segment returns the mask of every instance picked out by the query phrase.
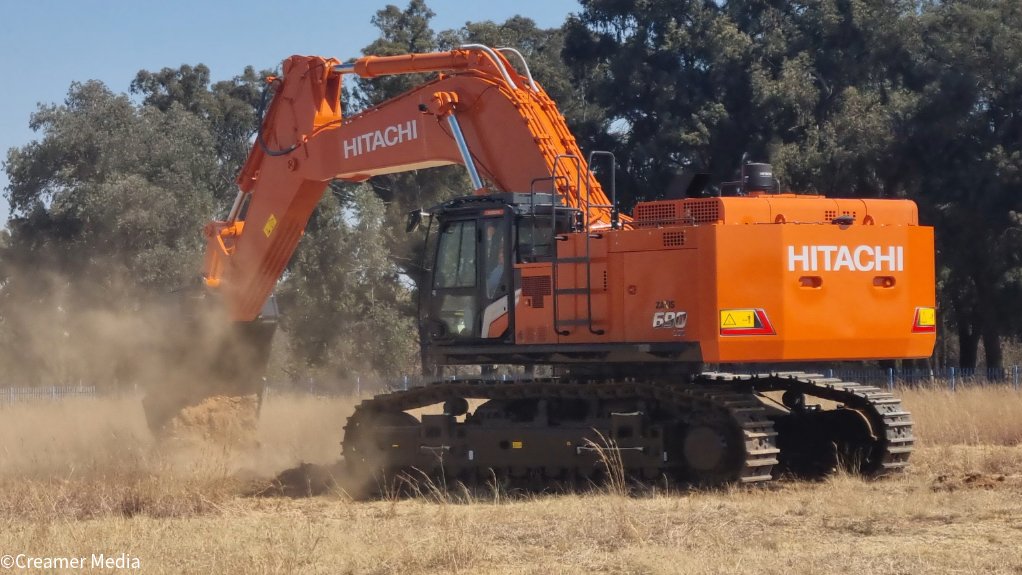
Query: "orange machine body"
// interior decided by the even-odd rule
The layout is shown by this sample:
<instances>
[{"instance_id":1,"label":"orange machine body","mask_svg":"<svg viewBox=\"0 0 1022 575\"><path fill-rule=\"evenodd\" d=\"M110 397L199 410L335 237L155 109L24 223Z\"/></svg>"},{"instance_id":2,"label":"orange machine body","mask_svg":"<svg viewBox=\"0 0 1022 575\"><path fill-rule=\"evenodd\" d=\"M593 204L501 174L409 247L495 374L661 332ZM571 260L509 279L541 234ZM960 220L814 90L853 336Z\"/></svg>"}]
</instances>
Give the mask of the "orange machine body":
<instances>
[{"instance_id":1,"label":"orange machine body","mask_svg":"<svg viewBox=\"0 0 1022 575\"><path fill-rule=\"evenodd\" d=\"M228 219L208 224L205 283L222 294L233 320L243 323L255 320L287 264L320 197L331 180L361 181L373 176L449 164L473 164L486 184L474 192L550 193L580 215L572 231L559 235L553 258L515 261L508 310L477 329L480 337L455 363L500 363L474 347L502 348L509 363L525 356L555 364L569 348L577 360L599 362L620 351L624 361L763 362L927 357L935 344L933 228L918 225L915 204L904 200L845 200L812 196L772 195L660 201L638 204L632 218L617 217L553 102L528 74L516 72L503 53L480 46L447 52L361 59L344 65L333 59L295 55L286 61L252 151L238 179L240 193ZM375 75L439 71L434 80L349 118L341 114L341 81L344 74ZM451 115L458 119L471 163L452 132ZM464 341L447 347L465 350Z\"/></svg>"},{"instance_id":2,"label":"orange machine body","mask_svg":"<svg viewBox=\"0 0 1022 575\"><path fill-rule=\"evenodd\" d=\"M628 343L639 344L692 343L678 359L695 362L766 362L929 357L935 338L932 320L919 323L918 313L932 314L934 303L934 257L932 228L918 225L915 205L910 201L829 199L817 196L767 196L678 200L638 204L633 228L567 236L558 251L558 258L583 260L588 246L589 262L520 264L522 294L516 307L514 342L519 345ZM842 225L831 223L839 215L854 216L854 223ZM553 306L554 285L564 292ZM552 280L554 264L558 266L556 285ZM587 293L570 293L576 287Z\"/></svg>"}]
</instances>

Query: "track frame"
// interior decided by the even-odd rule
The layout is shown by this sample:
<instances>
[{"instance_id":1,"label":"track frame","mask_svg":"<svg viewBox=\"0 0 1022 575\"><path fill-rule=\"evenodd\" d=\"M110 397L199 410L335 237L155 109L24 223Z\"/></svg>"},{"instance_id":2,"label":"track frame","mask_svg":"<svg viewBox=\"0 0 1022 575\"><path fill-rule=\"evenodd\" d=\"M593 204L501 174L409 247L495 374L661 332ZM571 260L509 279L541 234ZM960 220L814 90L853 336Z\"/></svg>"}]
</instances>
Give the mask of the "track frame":
<instances>
[{"instance_id":1,"label":"track frame","mask_svg":"<svg viewBox=\"0 0 1022 575\"><path fill-rule=\"evenodd\" d=\"M693 376L683 383L523 377L518 379L469 378L432 381L420 387L383 394L363 401L346 423L343 450L348 471L365 482L381 485L399 476L442 478L441 484L497 481L536 490L598 483L613 471L640 481L666 481L699 486L762 483L805 467L799 465L799 448L816 458L819 445L802 442L794 435L816 428L803 426L805 421L839 425L833 446L835 459L820 463L829 472L844 456L846 466L870 478L887 475L905 468L914 443L910 417L894 395L879 388L801 372L781 372L751 375L710 372ZM782 410L764 400L765 393L790 392L839 404L835 410ZM437 404L456 406L461 400L489 401L461 418L457 408L416 418L407 412ZM792 437L780 437L775 423ZM839 417L817 415L841 411Z\"/></svg>"}]
</instances>

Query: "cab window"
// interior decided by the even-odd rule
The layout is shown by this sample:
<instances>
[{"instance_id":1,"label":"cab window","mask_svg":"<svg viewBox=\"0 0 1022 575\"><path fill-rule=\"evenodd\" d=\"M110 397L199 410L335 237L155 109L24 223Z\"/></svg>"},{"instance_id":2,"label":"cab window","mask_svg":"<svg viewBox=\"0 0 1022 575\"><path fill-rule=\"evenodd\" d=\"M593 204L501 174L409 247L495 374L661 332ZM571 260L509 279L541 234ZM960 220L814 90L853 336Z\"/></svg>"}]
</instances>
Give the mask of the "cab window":
<instances>
[{"instance_id":1,"label":"cab window","mask_svg":"<svg viewBox=\"0 0 1022 575\"><path fill-rule=\"evenodd\" d=\"M476 286L476 221L462 221L449 223L440 235L435 281L435 288L467 288Z\"/></svg>"}]
</instances>

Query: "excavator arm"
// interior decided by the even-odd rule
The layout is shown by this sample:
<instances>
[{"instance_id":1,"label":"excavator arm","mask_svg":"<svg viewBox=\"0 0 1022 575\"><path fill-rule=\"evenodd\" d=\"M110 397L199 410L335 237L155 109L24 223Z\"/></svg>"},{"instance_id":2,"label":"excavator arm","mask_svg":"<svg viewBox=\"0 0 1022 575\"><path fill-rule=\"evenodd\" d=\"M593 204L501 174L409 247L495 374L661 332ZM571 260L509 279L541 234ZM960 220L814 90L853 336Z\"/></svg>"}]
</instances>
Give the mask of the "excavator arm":
<instances>
[{"instance_id":1,"label":"excavator arm","mask_svg":"<svg viewBox=\"0 0 1022 575\"><path fill-rule=\"evenodd\" d=\"M283 77L270 79L275 93L265 112L255 143L238 178L239 193L227 220L210 222L205 229L207 245L204 274L205 284L223 293L231 319L242 322L255 320L295 249L313 210L331 180L362 181L377 175L455 164L466 165L477 193L496 191L557 191L568 205L583 210L591 227L610 226L616 216L605 193L590 172L583 156L555 104L528 73L520 74L504 55L518 53L472 45L445 52L362 58L346 63L314 56L292 56L283 62ZM387 75L438 72L437 78L361 113L345 118L341 104L342 78L347 73L369 78Z\"/></svg>"}]
</instances>

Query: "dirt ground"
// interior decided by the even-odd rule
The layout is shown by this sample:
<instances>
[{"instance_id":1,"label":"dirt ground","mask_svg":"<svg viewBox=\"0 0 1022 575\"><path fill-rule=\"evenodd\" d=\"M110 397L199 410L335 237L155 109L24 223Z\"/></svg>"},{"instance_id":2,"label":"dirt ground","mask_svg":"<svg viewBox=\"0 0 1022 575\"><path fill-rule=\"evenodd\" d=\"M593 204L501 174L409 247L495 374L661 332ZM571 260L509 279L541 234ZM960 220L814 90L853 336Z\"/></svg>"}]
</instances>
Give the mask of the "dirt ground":
<instances>
[{"instance_id":1,"label":"dirt ground","mask_svg":"<svg viewBox=\"0 0 1022 575\"><path fill-rule=\"evenodd\" d=\"M258 430L258 446L243 453L214 444L173 450L157 448L148 434L135 398L68 401L0 409L0 553L40 558L103 555L136 561L143 573L643 573L1022 573L1022 396L1003 389L978 389L950 395L939 391L905 392L907 406L914 412L921 443L909 472L893 480L867 481L844 475L813 483L783 481L770 486L713 491L648 492L631 498L607 493L520 496L488 492L357 503L335 491L309 498L252 496L253 489L275 473L301 462L326 464L336 460L341 429L351 401L281 396L266 401ZM54 572L111 572L132 571L91 567Z\"/></svg>"}]
</instances>

